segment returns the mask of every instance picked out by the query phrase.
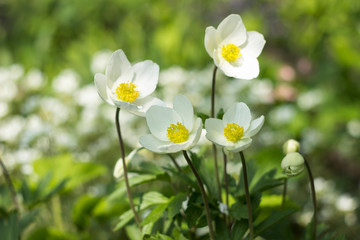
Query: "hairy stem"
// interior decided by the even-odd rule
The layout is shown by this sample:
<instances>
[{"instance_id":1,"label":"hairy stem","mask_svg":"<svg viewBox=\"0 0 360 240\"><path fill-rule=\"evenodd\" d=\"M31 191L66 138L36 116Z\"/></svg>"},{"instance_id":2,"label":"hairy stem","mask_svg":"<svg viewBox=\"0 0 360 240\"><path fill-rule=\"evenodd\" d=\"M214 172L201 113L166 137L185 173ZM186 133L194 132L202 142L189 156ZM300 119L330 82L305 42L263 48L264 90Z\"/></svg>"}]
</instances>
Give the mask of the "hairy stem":
<instances>
[{"instance_id":1,"label":"hairy stem","mask_svg":"<svg viewBox=\"0 0 360 240\"><path fill-rule=\"evenodd\" d=\"M135 207L134 205L129 183L127 169L125 161L125 152L124 145L121 134L120 126L120 122L119 118L120 108L117 108L116 113L115 120L118 137L120 146L122 161L124 172L124 176L127 194L128 195L129 203L134 215L135 219L136 222L140 229L141 229L140 224L140 219L137 212L136 213Z\"/></svg>"},{"instance_id":2,"label":"hairy stem","mask_svg":"<svg viewBox=\"0 0 360 240\"><path fill-rule=\"evenodd\" d=\"M312 239L315 240L316 240L317 236L317 210L316 195L314 181L313 176L311 171L310 166L307 160L304 158L305 165L308 173L310 183L312 198L313 206L314 210L313 219Z\"/></svg>"},{"instance_id":3,"label":"hairy stem","mask_svg":"<svg viewBox=\"0 0 360 240\"><path fill-rule=\"evenodd\" d=\"M187 162L196 178L198 182L200 189L201 194L203 199L206 212L206 214L209 230L210 239L213 240L215 240L212 222L210 212L209 205L207 199L207 198L203 185L202 181L199 174L193 164L188 155L186 151L183 151L183 154Z\"/></svg>"},{"instance_id":4,"label":"hairy stem","mask_svg":"<svg viewBox=\"0 0 360 240\"><path fill-rule=\"evenodd\" d=\"M240 151L240 155L242 163L242 167L243 171L244 181L245 189L246 199L248 211L248 217L250 236L250 240L253 240L254 238L253 228L252 217L252 210L250 197L248 180L247 178L247 174L246 163L244 155L242 151Z\"/></svg>"}]
</instances>

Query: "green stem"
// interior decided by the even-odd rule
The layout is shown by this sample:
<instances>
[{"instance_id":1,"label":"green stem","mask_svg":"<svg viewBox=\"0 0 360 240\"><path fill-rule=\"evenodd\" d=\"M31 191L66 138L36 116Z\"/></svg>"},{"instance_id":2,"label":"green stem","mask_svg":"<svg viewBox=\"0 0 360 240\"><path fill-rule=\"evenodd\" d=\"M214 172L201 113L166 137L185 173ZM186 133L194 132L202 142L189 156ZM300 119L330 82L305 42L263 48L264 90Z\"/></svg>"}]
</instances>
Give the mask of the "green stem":
<instances>
[{"instance_id":1,"label":"green stem","mask_svg":"<svg viewBox=\"0 0 360 240\"><path fill-rule=\"evenodd\" d=\"M182 169L181 168L176 161L176 160L171 154L167 154L170 158L175 166L178 170L180 172L182 172Z\"/></svg>"},{"instance_id":2,"label":"green stem","mask_svg":"<svg viewBox=\"0 0 360 240\"><path fill-rule=\"evenodd\" d=\"M183 150L183 154L187 162L196 178L198 182L200 189L201 194L203 199L206 212L206 214L209 230L210 239L213 240L215 240L213 228L212 223L209 206L207 199L207 198L203 185L202 181L199 174L193 164L188 155L186 151Z\"/></svg>"},{"instance_id":3,"label":"green stem","mask_svg":"<svg viewBox=\"0 0 360 240\"><path fill-rule=\"evenodd\" d=\"M245 189L246 199L248 211L248 219L250 235L250 239L253 240L254 238L253 228L252 217L252 212L250 196L249 191L249 186L248 182L247 175L246 163L244 155L242 151L240 151L240 155L242 163L242 167L243 171L244 181Z\"/></svg>"},{"instance_id":4,"label":"green stem","mask_svg":"<svg viewBox=\"0 0 360 240\"><path fill-rule=\"evenodd\" d=\"M312 240L316 240L317 236L316 234L317 232L317 210L316 195L314 181L313 176L311 171L310 166L307 160L304 157L304 161L308 174L310 183L312 198L314 211L313 218Z\"/></svg>"},{"instance_id":5,"label":"green stem","mask_svg":"<svg viewBox=\"0 0 360 240\"><path fill-rule=\"evenodd\" d=\"M284 208L286 199L287 187L287 178L284 179L284 184L282 198L282 203L281 208Z\"/></svg>"},{"instance_id":6,"label":"green stem","mask_svg":"<svg viewBox=\"0 0 360 240\"><path fill-rule=\"evenodd\" d=\"M125 161L125 152L124 145L121 134L120 126L120 122L119 118L120 108L117 108L116 113L115 120L118 137L120 146L122 160L124 172L124 176L127 194L128 195L129 203L134 215L135 219L136 222L140 229L141 229L140 224L140 219L135 209L129 183L127 169Z\"/></svg>"},{"instance_id":7,"label":"green stem","mask_svg":"<svg viewBox=\"0 0 360 240\"><path fill-rule=\"evenodd\" d=\"M10 176L9 172L8 172L6 167L1 158L1 155L0 157L0 163L2 170L3 173L8 186L12 197L13 203L18 213L20 212L20 208L18 203L15 189Z\"/></svg>"},{"instance_id":8,"label":"green stem","mask_svg":"<svg viewBox=\"0 0 360 240\"><path fill-rule=\"evenodd\" d=\"M222 153L223 152L224 168L224 181L225 185L226 199L226 205L229 210L229 199L228 184L227 167L227 157L223 149Z\"/></svg>"},{"instance_id":9,"label":"green stem","mask_svg":"<svg viewBox=\"0 0 360 240\"><path fill-rule=\"evenodd\" d=\"M220 180L218 167L217 158L217 151L216 146L217 145L213 144L213 148L214 164L215 173L217 188L219 201L222 202L222 198ZM215 66L214 66L212 78L212 83L211 102L211 118L214 118L215 116L215 88L217 67Z\"/></svg>"}]
</instances>

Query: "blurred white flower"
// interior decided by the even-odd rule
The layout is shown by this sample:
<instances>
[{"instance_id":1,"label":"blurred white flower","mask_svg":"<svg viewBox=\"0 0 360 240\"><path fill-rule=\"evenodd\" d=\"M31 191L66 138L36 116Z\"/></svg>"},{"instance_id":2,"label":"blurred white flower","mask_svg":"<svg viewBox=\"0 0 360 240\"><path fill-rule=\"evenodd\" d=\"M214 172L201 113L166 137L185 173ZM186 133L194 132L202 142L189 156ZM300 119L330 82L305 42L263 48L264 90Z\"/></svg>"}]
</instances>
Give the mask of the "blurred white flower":
<instances>
[{"instance_id":1,"label":"blurred white flower","mask_svg":"<svg viewBox=\"0 0 360 240\"><path fill-rule=\"evenodd\" d=\"M97 107L101 102L101 100L97 97L98 95L96 87L93 84L89 85L91 84L84 86L78 90L77 90L75 94L76 98L74 99L77 103L79 105L83 107Z\"/></svg>"},{"instance_id":2,"label":"blurred white flower","mask_svg":"<svg viewBox=\"0 0 360 240\"><path fill-rule=\"evenodd\" d=\"M270 122L274 125L280 125L288 123L294 119L297 113L295 107L292 105L283 105L274 108L270 111L269 116L270 120L268 121Z\"/></svg>"},{"instance_id":3,"label":"blurred white flower","mask_svg":"<svg viewBox=\"0 0 360 240\"><path fill-rule=\"evenodd\" d=\"M274 91L273 85L271 81L266 79L261 79L263 80L254 80L250 86L249 93L249 100L254 103L256 104L261 103L269 104L274 102L273 89Z\"/></svg>"},{"instance_id":4,"label":"blurred white flower","mask_svg":"<svg viewBox=\"0 0 360 240\"><path fill-rule=\"evenodd\" d=\"M146 121L151 133L140 137L140 144L152 152L161 153L173 153L190 149L196 145L200 137L202 128L202 122L200 118L195 118L194 115L193 107L190 101L187 97L178 94L174 99L173 108L169 108L160 106L152 106L146 113Z\"/></svg>"},{"instance_id":5,"label":"blurred white flower","mask_svg":"<svg viewBox=\"0 0 360 240\"><path fill-rule=\"evenodd\" d=\"M353 212L358 206L358 204L356 200L349 195L347 194L343 194L337 199L336 203L336 207L339 211L344 212Z\"/></svg>"},{"instance_id":6,"label":"blurred white flower","mask_svg":"<svg viewBox=\"0 0 360 240\"><path fill-rule=\"evenodd\" d=\"M16 81L22 77L24 73L24 67L20 64L14 64L10 66L9 67L9 78L8 80L12 81Z\"/></svg>"},{"instance_id":7,"label":"blurred white flower","mask_svg":"<svg viewBox=\"0 0 360 240\"><path fill-rule=\"evenodd\" d=\"M0 122L0 141L10 142L14 142L17 141L17 138L21 132L24 128L25 124L25 120L23 117L17 116L13 116L13 117L5 119Z\"/></svg>"},{"instance_id":8,"label":"blurred white flower","mask_svg":"<svg viewBox=\"0 0 360 240\"><path fill-rule=\"evenodd\" d=\"M134 114L141 116L145 116L146 111L153 105L165 105L162 101L149 95L153 93L158 82L159 70L159 66L155 63L149 60L137 63L132 67L130 63L122 50L118 50L113 53L107 66L105 75L100 73L95 74L94 79L97 90L102 99L109 104L126 110Z\"/></svg>"},{"instance_id":9,"label":"blurred white flower","mask_svg":"<svg viewBox=\"0 0 360 240\"><path fill-rule=\"evenodd\" d=\"M308 91L300 95L297 100L297 103L302 110L307 111L316 107L320 105L325 99L325 94L322 90L318 89L316 89L314 90Z\"/></svg>"},{"instance_id":10,"label":"blurred white flower","mask_svg":"<svg viewBox=\"0 0 360 240\"><path fill-rule=\"evenodd\" d=\"M227 216L229 215L229 213L227 205L223 203L219 202L219 211Z\"/></svg>"},{"instance_id":11,"label":"blurred white flower","mask_svg":"<svg viewBox=\"0 0 360 240\"><path fill-rule=\"evenodd\" d=\"M9 110L9 106L8 103L1 101L0 102L0 119L8 114Z\"/></svg>"},{"instance_id":12,"label":"blurred white flower","mask_svg":"<svg viewBox=\"0 0 360 240\"><path fill-rule=\"evenodd\" d=\"M107 50L102 50L95 53L92 59L91 64L91 70L94 74L98 72L104 72L106 68L106 66L110 58L112 53L111 51L106 49Z\"/></svg>"},{"instance_id":13,"label":"blurred white flower","mask_svg":"<svg viewBox=\"0 0 360 240\"><path fill-rule=\"evenodd\" d=\"M251 145L252 141L251 137L258 133L262 126L264 122L264 116L261 116L253 121L250 110L245 103L239 102L241 103L236 103L229 108L225 113L222 120L213 118L210 118L205 121L205 127L207 132L206 137L211 141L217 145L223 147L227 150L231 152L238 152L243 150L247 148Z\"/></svg>"},{"instance_id":14,"label":"blurred white flower","mask_svg":"<svg viewBox=\"0 0 360 240\"><path fill-rule=\"evenodd\" d=\"M348 133L353 137L358 138L360 137L360 120L355 119L350 121L349 121L346 126L347 128Z\"/></svg>"},{"instance_id":15,"label":"blurred white flower","mask_svg":"<svg viewBox=\"0 0 360 240\"><path fill-rule=\"evenodd\" d=\"M227 76L236 78L249 80L257 77L259 73L259 64L257 58L260 54L265 44L265 41L263 35L254 31L247 32L240 16L239 15L231 14L220 23L217 29L211 26L206 28L205 37L205 48L208 53L214 60L215 65L221 69Z\"/></svg>"},{"instance_id":16,"label":"blurred white flower","mask_svg":"<svg viewBox=\"0 0 360 240\"><path fill-rule=\"evenodd\" d=\"M43 87L46 81L45 82L45 77L43 73L38 69L37 68L33 68L27 73L23 80L23 86L24 86L26 90L32 91L34 90L38 90Z\"/></svg>"},{"instance_id":17,"label":"blurred white flower","mask_svg":"<svg viewBox=\"0 0 360 240\"><path fill-rule=\"evenodd\" d=\"M65 69L60 72L53 80L52 85L53 89L58 93L65 94L70 94L72 93L78 88L80 80L80 75L79 77L78 73L71 69Z\"/></svg>"},{"instance_id":18,"label":"blurred white flower","mask_svg":"<svg viewBox=\"0 0 360 240\"><path fill-rule=\"evenodd\" d=\"M56 125L58 125L68 121L69 118L71 113L70 108L58 99L54 98L46 97L48 98L43 98L41 101L41 113L46 121L49 121Z\"/></svg>"},{"instance_id":19,"label":"blurred white flower","mask_svg":"<svg viewBox=\"0 0 360 240\"><path fill-rule=\"evenodd\" d=\"M16 96L17 96L18 92L18 88L15 82L8 80L10 81L6 81L2 83L1 82L0 93L0 100L7 102L13 101Z\"/></svg>"}]
</instances>

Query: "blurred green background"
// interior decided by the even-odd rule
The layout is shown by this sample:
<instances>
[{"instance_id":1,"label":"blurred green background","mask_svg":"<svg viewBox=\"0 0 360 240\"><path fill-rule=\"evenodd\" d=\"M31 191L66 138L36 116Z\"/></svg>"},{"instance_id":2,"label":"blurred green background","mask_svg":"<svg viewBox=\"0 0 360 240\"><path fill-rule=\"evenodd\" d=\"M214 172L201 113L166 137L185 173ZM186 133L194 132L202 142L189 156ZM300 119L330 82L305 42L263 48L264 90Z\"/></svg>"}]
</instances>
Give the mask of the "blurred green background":
<instances>
[{"instance_id":1,"label":"blurred green background","mask_svg":"<svg viewBox=\"0 0 360 240\"><path fill-rule=\"evenodd\" d=\"M248 31L253 30L263 34L267 42L260 58L260 77L251 81L228 79L218 72L216 109L226 108L236 101L245 101L259 115L265 115L266 123L254 144L247 154L257 162L260 169L279 168L282 157L281 146L289 138L298 139L313 168L319 200L319 220L349 239L356 239L359 233L360 137L360 0L305 0L301 1L271 0L247 1L221 0L180 1L170 0L96 0L92 1L76 0L0 0L0 149L5 163L9 168L24 207L23 211L36 216L23 235L27 239L112 239L124 237L124 230L112 232L117 218L128 206L126 201L111 201L106 198L118 186L112 175L114 164L120 156L113 122L115 109L102 103L93 86L93 73L103 72L110 54L117 49L123 49L129 60L135 62L150 59L159 64L161 71L157 95L169 103L177 92L186 95L192 100L196 111L208 114L210 107L209 95L213 62L204 49L204 34L206 26L216 26L231 13L240 14ZM306 173L289 182L289 195L300 207L300 211L292 217L297 226L305 226L311 218L311 208ZM137 138L147 131L145 120L124 113L122 120L125 125L124 134L128 152L138 146ZM7 187L0 177L1 216L9 216L12 202ZM147 152L138 158L160 158ZM156 185L166 193L167 186Z\"/></svg>"}]
</instances>

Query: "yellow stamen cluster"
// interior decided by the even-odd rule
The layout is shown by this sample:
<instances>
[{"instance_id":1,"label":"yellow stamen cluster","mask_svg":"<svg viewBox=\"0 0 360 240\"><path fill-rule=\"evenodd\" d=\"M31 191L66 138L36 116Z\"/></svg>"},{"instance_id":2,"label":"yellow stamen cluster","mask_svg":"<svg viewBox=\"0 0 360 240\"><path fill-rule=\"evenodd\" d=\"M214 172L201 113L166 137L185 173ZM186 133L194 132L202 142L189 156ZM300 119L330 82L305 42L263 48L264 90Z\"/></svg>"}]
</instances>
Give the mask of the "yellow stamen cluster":
<instances>
[{"instance_id":1,"label":"yellow stamen cluster","mask_svg":"<svg viewBox=\"0 0 360 240\"><path fill-rule=\"evenodd\" d=\"M188 130L182 123L178 122L175 124L170 124L170 125L167 129L167 136L172 143L180 143L184 142L188 140L189 132Z\"/></svg>"},{"instance_id":2,"label":"yellow stamen cluster","mask_svg":"<svg viewBox=\"0 0 360 240\"><path fill-rule=\"evenodd\" d=\"M232 62L236 60L240 57L240 48L233 44L227 44L222 46L221 53L225 60L229 62Z\"/></svg>"},{"instance_id":3,"label":"yellow stamen cluster","mask_svg":"<svg viewBox=\"0 0 360 240\"><path fill-rule=\"evenodd\" d=\"M135 90L136 86L136 85L130 82L126 83L121 83L116 89L116 94L118 99L124 101L131 103L136 100L136 99L139 95L139 91Z\"/></svg>"},{"instance_id":4,"label":"yellow stamen cluster","mask_svg":"<svg viewBox=\"0 0 360 240\"><path fill-rule=\"evenodd\" d=\"M231 123L231 124L228 123L226 127L224 129L224 135L228 141L230 141L234 143L238 141L243 137L244 129L244 128L235 123Z\"/></svg>"}]
</instances>

